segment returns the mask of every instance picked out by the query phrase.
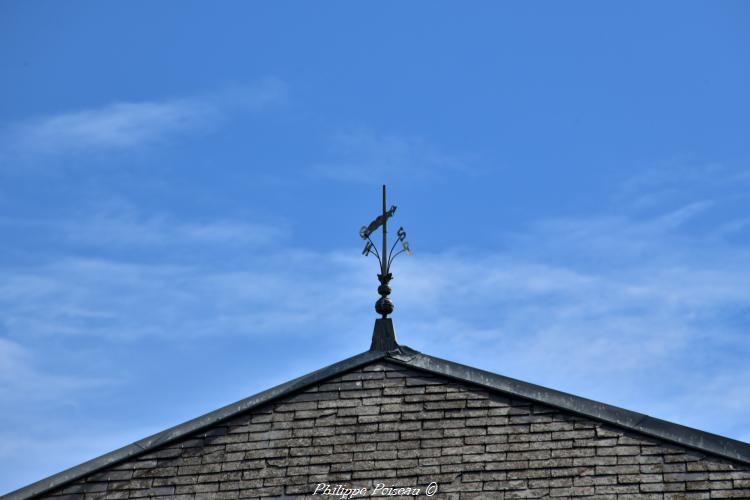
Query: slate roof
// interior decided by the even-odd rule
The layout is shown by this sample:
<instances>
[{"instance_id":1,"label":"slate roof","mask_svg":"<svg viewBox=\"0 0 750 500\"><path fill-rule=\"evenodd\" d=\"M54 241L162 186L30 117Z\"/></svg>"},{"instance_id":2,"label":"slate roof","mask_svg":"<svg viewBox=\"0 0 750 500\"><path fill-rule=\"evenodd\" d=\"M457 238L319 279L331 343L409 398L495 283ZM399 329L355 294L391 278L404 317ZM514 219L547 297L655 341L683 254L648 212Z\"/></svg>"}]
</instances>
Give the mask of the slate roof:
<instances>
[{"instance_id":1,"label":"slate roof","mask_svg":"<svg viewBox=\"0 0 750 500\"><path fill-rule=\"evenodd\" d=\"M335 376L379 360L385 360L435 375L485 388L503 394L539 403L683 446L706 453L750 464L750 444L658 419L642 414L489 372L423 354L405 346L400 346L390 351L372 349L209 413L44 479L3 496L4 500L26 499L45 493L97 471L127 459L132 458L206 428Z\"/></svg>"}]
</instances>

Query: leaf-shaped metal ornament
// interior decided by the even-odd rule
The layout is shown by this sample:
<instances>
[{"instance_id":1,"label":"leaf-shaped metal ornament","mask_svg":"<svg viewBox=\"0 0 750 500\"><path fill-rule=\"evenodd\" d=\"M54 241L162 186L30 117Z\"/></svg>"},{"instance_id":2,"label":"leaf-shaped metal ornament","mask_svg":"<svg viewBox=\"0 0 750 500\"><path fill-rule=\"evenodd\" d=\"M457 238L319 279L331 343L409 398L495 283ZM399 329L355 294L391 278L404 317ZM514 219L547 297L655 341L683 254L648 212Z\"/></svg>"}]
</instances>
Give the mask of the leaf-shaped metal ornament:
<instances>
[{"instance_id":1,"label":"leaf-shaped metal ornament","mask_svg":"<svg viewBox=\"0 0 750 500\"><path fill-rule=\"evenodd\" d=\"M373 246L372 242L368 241L361 255L368 256L373 248Z\"/></svg>"},{"instance_id":2,"label":"leaf-shaped metal ornament","mask_svg":"<svg viewBox=\"0 0 750 500\"><path fill-rule=\"evenodd\" d=\"M408 241L404 240L402 242L403 249L407 254L408 255L413 255L413 253L410 249Z\"/></svg>"}]
</instances>

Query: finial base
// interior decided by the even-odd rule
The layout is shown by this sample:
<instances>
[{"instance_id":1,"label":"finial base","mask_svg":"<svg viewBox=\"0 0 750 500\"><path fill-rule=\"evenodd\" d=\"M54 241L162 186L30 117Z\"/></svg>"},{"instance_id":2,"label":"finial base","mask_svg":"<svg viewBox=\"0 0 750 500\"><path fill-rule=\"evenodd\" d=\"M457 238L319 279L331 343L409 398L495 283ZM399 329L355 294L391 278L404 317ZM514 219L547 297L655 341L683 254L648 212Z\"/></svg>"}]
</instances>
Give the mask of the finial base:
<instances>
[{"instance_id":1,"label":"finial base","mask_svg":"<svg viewBox=\"0 0 750 500\"><path fill-rule=\"evenodd\" d=\"M375 322L370 351L391 351L399 348L396 338L393 324L391 318L382 318L374 320Z\"/></svg>"}]
</instances>

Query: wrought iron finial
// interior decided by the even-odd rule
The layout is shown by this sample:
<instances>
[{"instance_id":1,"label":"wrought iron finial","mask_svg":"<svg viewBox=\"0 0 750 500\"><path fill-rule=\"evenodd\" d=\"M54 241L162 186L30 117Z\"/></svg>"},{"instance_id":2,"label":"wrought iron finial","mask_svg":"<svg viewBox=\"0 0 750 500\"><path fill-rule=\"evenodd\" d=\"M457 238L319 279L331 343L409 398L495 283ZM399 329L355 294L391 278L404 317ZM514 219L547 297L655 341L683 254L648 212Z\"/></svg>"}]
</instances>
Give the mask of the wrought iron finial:
<instances>
[{"instance_id":1,"label":"wrought iron finial","mask_svg":"<svg viewBox=\"0 0 750 500\"><path fill-rule=\"evenodd\" d=\"M398 228L396 240L389 250L387 240L387 221L395 214L396 206L392 206L386 210L386 186L383 184L382 195L382 213L367 226L363 226L360 230L360 237L367 241L362 254L366 256L372 254L378 259L380 270L378 277L380 284L377 291L381 296L375 304L375 310L384 319L394 311L394 305L389 297L391 290L389 283L393 277L390 270L394 258L402 253L412 254L403 227ZM377 247L370 238L373 232L382 226L382 252L378 251ZM394 253L396 246L401 242L402 248Z\"/></svg>"}]
</instances>

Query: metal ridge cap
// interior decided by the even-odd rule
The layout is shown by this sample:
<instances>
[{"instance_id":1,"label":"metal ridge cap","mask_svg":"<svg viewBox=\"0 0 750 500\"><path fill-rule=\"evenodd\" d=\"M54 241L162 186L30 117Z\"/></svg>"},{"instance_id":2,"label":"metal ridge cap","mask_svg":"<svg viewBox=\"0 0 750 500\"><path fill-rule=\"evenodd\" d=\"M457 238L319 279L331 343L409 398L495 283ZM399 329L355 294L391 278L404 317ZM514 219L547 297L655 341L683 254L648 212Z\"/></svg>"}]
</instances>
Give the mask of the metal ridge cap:
<instances>
[{"instance_id":1,"label":"metal ridge cap","mask_svg":"<svg viewBox=\"0 0 750 500\"><path fill-rule=\"evenodd\" d=\"M737 440L686 426L615 406L497 374L417 352L404 345L402 350L388 352L387 359L404 365L526 399L594 419L692 449L748 464L750 464L750 444Z\"/></svg>"},{"instance_id":2,"label":"metal ridge cap","mask_svg":"<svg viewBox=\"0 0 750 500\"><path fill-rule=\"evenodd\" d=\"M15 500L28 499L65 485L82 477L127 459L132 458L174 441L189 434L199 431L209 426L226 420L241 413L289 394L308 386L379 359L385 357L386 353L382 351L366 351L361 353L233 403L162 431L110 452L3 495L0 500Z\"/></svg>"}]
</instances>

